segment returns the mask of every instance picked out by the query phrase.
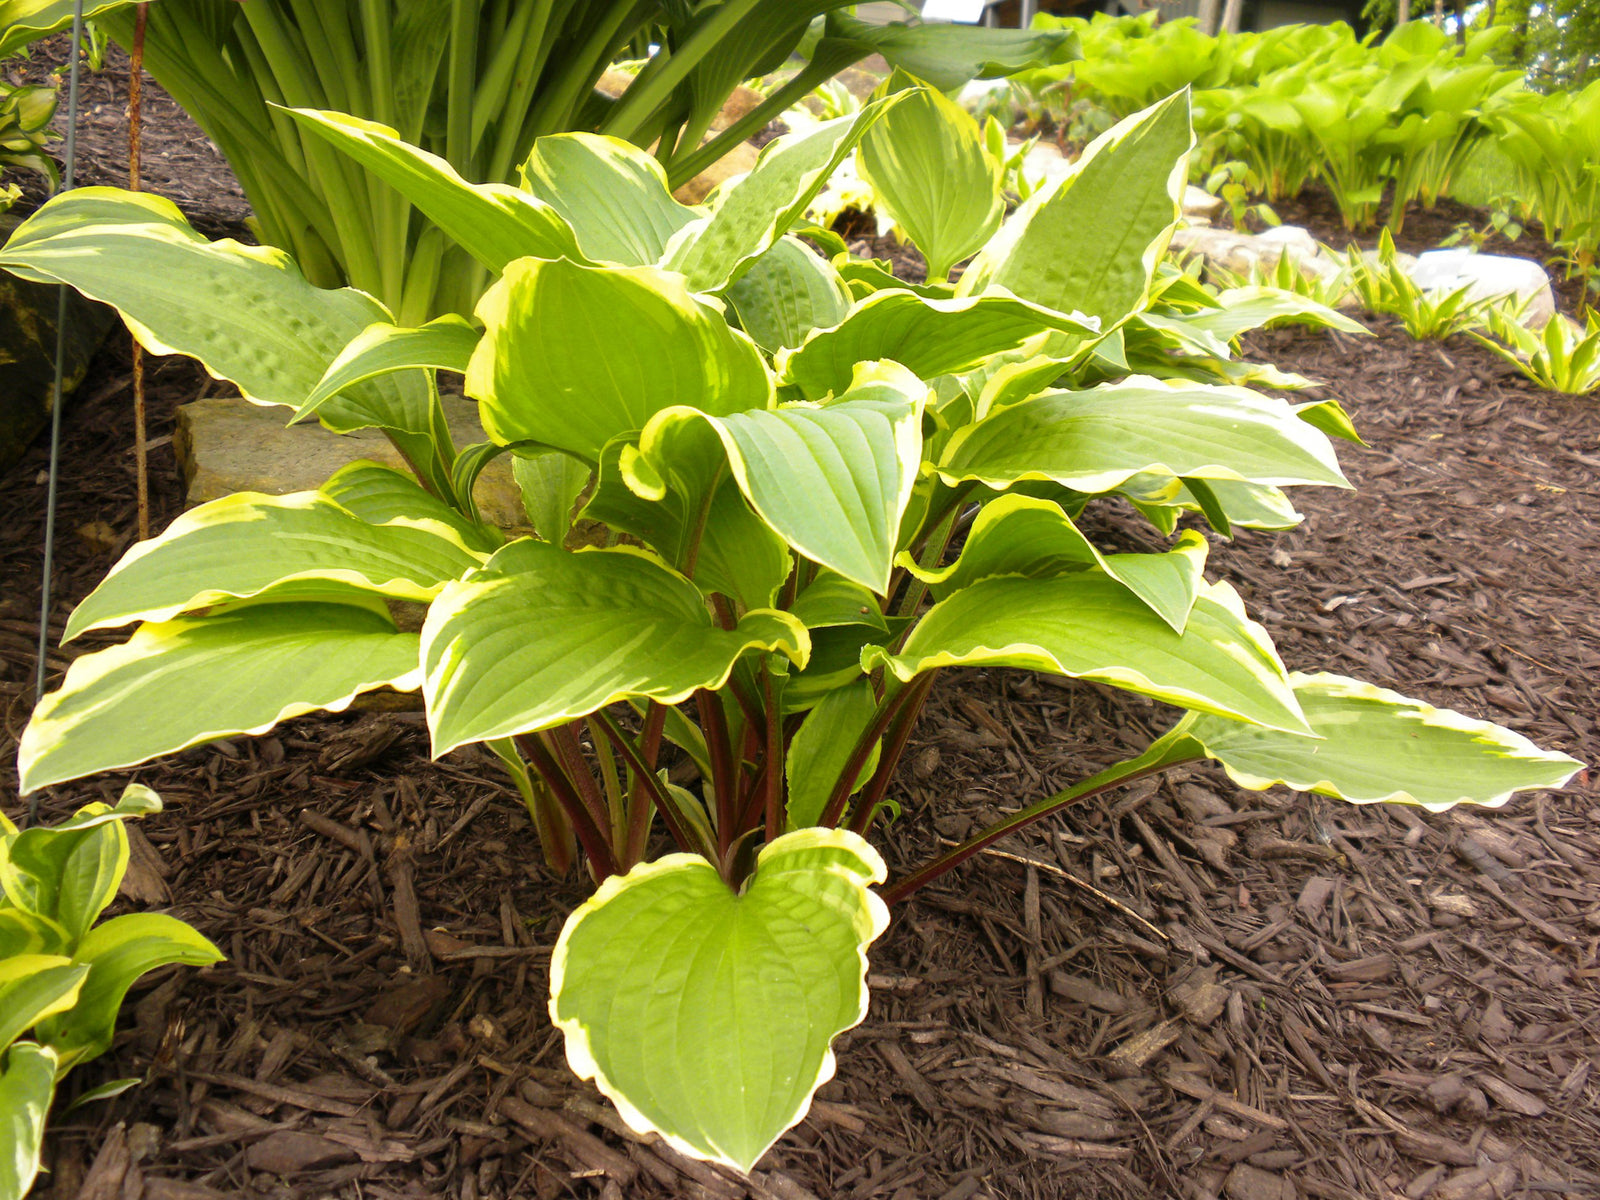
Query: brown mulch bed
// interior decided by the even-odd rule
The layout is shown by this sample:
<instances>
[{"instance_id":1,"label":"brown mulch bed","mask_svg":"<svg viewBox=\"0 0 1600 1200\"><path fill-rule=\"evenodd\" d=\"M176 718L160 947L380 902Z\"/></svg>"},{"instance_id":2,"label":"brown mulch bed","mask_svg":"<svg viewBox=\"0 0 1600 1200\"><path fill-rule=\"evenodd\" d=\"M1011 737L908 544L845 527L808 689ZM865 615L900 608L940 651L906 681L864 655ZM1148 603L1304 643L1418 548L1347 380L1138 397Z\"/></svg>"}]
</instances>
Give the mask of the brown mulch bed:
<instances>
[{"instance_id":1,"label":"brown mulch bed","mask_svg":"<svg viewBox=\"0 0 1600 1200\"><path fill-rule=\"evenodd\" d=\"M1566 793L1520 798L1499 812L1427 813L1274 792L1240 793L1210 769L1106 798L1017 836L911 899L875 950L869 1019L839 1041L839 1077L746 1183L631 1138L592 1090L572 1080L544 1010L549 947L583 888L542 869L522 807L485 755L469 749L432 764L417 715L369 713L292 721L271 736L205 746L131 774L161 791L169 809L135 829L130 905L170 908L217 941L230 958L217 968L154 975L133 992L115 1049L68 1079L67 1092L135 1074L144 1087L57 1119L42 1196L192 1200L218 1196L741 1197L965 1200L969 1197L1433 1198L1588 1195L1600 1188L1600 790L1586 773ZM1286 330L1257 337L1255 354L1328 383L1372 444L1341 451L1356 491L1299 490L1304 526L1218 545L1212 571L1238 586L1293 668L1340 670L1508 725L1592 763L1600 756L1600 625L1591 568L1600 552L1600 403L1540 393L1472 343L1417 344L1383 324L1376 340ZM969 671L943 679L896 785L905 815L879 842L900 870L982 822L1092 772L1166 726L1172 712L1107 690L1030 674ZM86 384L66 434L54 626L107 569L134 531L127 364L110 349ZM45 452L40 445L0 483L0 693L6 754L31 702ZM205 386L194 368L171 362L152 379L157 528L181 507L169 443L174 408ZM1131 513L1098 505L1088 526L1106 545L1157 545ZM122 785L111 776L44 796L48 820ZM0 805L20 807L7 771Z\"/></svg>"}]
</instances>

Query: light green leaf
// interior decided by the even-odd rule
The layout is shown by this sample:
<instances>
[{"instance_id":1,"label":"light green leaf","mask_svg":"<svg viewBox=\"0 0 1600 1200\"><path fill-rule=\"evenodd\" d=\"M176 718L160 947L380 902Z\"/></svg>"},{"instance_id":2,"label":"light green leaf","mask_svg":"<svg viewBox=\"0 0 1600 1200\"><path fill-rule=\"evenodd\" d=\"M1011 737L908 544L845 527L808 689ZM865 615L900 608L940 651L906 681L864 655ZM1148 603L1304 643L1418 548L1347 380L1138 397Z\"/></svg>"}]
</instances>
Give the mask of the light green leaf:
<instances>
[{"instance_id":1,"label":"light green leaf","mask_svg":"<svg viewBox=\"0 0 1600 1200\"><path fill-rule=\"evenodd\" d=\"M76 1002L88 969L60 955L27 954L0 960L0 1061L18 1037L47 1018L70 1009Z\"/></svg>"},{"instance_id":2,"label":"light green leaf","mask_svg":"<svg viewBox=\"0 0 1600 1200\"><path fill-rule=\"evenodd\" d=\"M1307 732L1282 665L1266 631L1246 617L1235 593L1225 584L1210 584L1196 599L1182 634L1176 632L1126 587L1098 571L1085 571L1046 579L995 577L982 580L942 600L919 621L899 654L872 647L862 656L863 669L885 665L904 681L937 667L990 665L1019 667L1096 681L1189 708L1301 733Z\"/></svg>"},{"instance_id":3,"label":"light green leaf","mask_svg":"<svg viewBox=\"0 0 1600 1200\"><path fill-rule=\"evenodd\" d=\"M976 122L964 108L935 89L920 84L898 71L882 86L892 93L904 89L909 94L864 135L857 151L861 174L873 187L880 203L925 257L930 281L945 281L952 266L978 252L998 228L1005 210L1001 192L1003 166L988 154Z\"/></svg>"},{"instance_id":4,"label":"light green leaf","mask_svg":"<svg viewBox=\"0 0 1600 1200\"><path fill-rule=\"evenodd\" d=\"M55 920L15 907L0 903L0 960L19 955L42 954L56 954L70 950L69 940L65 931Z\"/></svg>"},{"instance_id":5,"label":"light green leaf","mask_svg":"<svg viewBox=\"0 0 1600 1200\"><path fill-rule=\"evenodd\" d=\"M0 885L7 899L19 908L49 920L61 933L67 953L115 896L128 862L128 840L121 821L161 811L160 796L142 785L129 784L114 807L97 801L82 807L70 818L53 826L36 825L14 836L0 857Z\"/></svg>"},{"instance_id":6,"label":"light green leaf","mask_svg":"<svg viewBox=\"0 0 1600 1200\"><path fill-rule=\"evenodd\" d=\"M783 136L764 146L752 171L721 186L709 199L710 214L687 225L675 235L662 264L687 276L690 289L697 292L719 291L738 278L746 264L769 249L791 228L869 127L900 97L890 96L869 104L857 113L820 124L812 130Z\"/></svg>"},{"instance_id":7,"label":"light green leaf","mask_svg":"<svg viewBox=\"0 0 1600 1200\"><path fill-rule=\"evenodd\" d=\"M958 295L977 294L996 284L1029 301L1062 311L1078 310L1098 318L1108 327L1143 306L1153 273L1179 216L1192 138L1187 91L1130 116L1093 141L1061 181L1038 192L1013 213L960 280Z\"/></svg>"},{"instance_id":8,"label":"light green leaf","mask_svg":"<svg viewBox=\"0 0 1600 1200\"><path fill-rule=\"evenodd\" d=\"M40 1169L40 1154L46 1117L54 1097L58 1061L54 1050L29 1043L14 1045L5 1058L0 1074L0 1196L21 1198L28 1194Z\"/></svg>"},{"instance_id":9,"label":"light green leaf","mask_svg":"<svg viewBox=\"0 0 1600 1200\"><path fill-rule=\"evenodd\" d=\"M841 10L828 14L827 33L869 44L890 63L942 91L953 91L973 79L1001 77L1082 57L1076 32L1065 29L1031 30L970 27L947 24L871 24Z\"/></svg>"},{"instance_id":10,"label":"light green leaf","mask_svg":"<svg viewBox=\"0 0 1600 1200\"><path fill-rule=\"evenodd\" d=\"M464 374L479 337L478 331L463 317L451 313L419 327L404 327L379 322L362 331L329 363L326 372L294 414L297 420L313 413L332 398L365 381L394 372L417 369L444 370Z\"/></svg>"},{"instance_id":11,"label":"light green leaf","mask_svg":"<svg viewBox=\"0 0 1600 1200\"><path fill-rule=\"evenodd\" d=\"M938 599L987 577L1009 575L1041 579L1089 569L1098 569L1126 586L1175 630L1181 634L1201 585L1208 545L1201 534L1186 530L1170 554L1101 554L1056 502L1010 493L987 504L975 519L956 563L926 571L909 554L901 553L896 563L929 584Z\"/></svg>"},{"instance_id":12,"label":"light green leaf","mask_svg":"<svg viewBox=\"0 0 1600 1200\"><path fill-rule=\"evenodd\" d=\"M787 813L788 825L791 830L815 826L858 741L870 727L878 707L870 681L862 678L830 692L812 709L791 741L786 760L788 790ZM851 788L852 794L866 783L876 770L882 741L859 770Z\"/></svg>"},{"instance_id":13,"label":"light green leaf","mask_svg":"<svg viewBox=\"0 0 1600 1200\"><path fill-rule=\"evenodd\" d=\"M1358 803L1399 802L1441 811L1462 803L1499 807L1519 791L1562 787L1584 764L1563 754L1541 750L1520 734L1493 724L1434 707L1361 681L1329 673L1295 674L1289 679L1315 739L1197 714L1186 716L1166 739L1194 738L1239 786L1258 791L1281 784Z\"/></svg>"},{"instance_id":14,"label":"light green leaf","mask_svg":"<svg viewBox=\"0 0 1600 1200\"><path fill-rule=\"evenodd\" d=\"M526 191L550 206L572 229L583 255L592 262L631 266L658 265L673 234L701 215L700 210L681 204L670 195L665 170L654 156L622 139L574 131L537 138L531 155L521 172Z\"/></svg>"},{"instance_id":15,"label":"light green leaf","mask_svg":"<svg viewBox=\"0 0 1600 1200\"><path fill-rule=\"evenodd\" d=\"M428 714L436 757L465 742L509 736L553 726L629 697L644 697L675 705L701 688L721 688L739 658L751 648L782 653L803 666L810 648L805 628L787 614L762 609L747 613L732 631L716 627L695 584L643 553L627 548L570 552L526 538L506 545L484 568L447 587L431 607L421 635Z\"/></svg>"},{"instance_id":16,"label":"light green leaf","mask_svg":"<svg viewBox=\"0 0 1600 1200\"><path fill-rule=\"evenodd\" d=\"M76 6L73 0L5 0L0 6L0 58L9 58L32 42L71 26ZM86 21L116 9L133 7L136 0L83 0L82 15ZM12 1195L0 1187L0 1197Z\"/></svg>"},{"instance_id":17,"label":"light green leaf","mask_svg":"<svg viewBox=\"0 0 1600 1200\"><path fill-rule=\"evenodd\" d=\"M1297 527L1304 519L1281 490L1270 486L1230 480L1213 479L1206 481L1213 498L1232 526L1260 530L1283 530ZM1171 535L1182 512L1200 512L1200 506L1186 485L1171 475L1137 476L1115 490L1121 493L1163 533Z\"/></svg>"},{"instance_id":18,"label":"light green leaf","mask_svg":"<svg viewBox=\"0 0 1600 1200\"><path fill-rule=\"evenodd\" d=\"M1244 481L1275 486L1303 484L1348 487L1326 436L1299 418L1288 404L1243 389L1133 376L1125 381L1080 392L1050 392L1011 406L956 432L947 446L937 473L949 484L973 478L1000 489L1017 480L1046 479L1088 494L1108 491L1141 474Z\"/></svg>"},{"instance_id":19,"label":"light green leaf","mask_svg":"<svg viewBox=\"0 0 1600 1200\"><path fill-rule=\"evenodd\" d=\"M371 525L405 524L426 527L432 524L442 525L455 531L462 543L476 551L491 552L502 543L501 534L490 527L473 522L421 487L409 474L391 467L365 460L357 460L335 472L319 489L320 493Z\"/></svg>"},{"instance_id":20,"label":"light green leaf","mask_svg":"<svg viewBox=\"0 0 1600 1200\"><path fill-rule=\"evenodd\" d=\"M602 446L617 435L642 428L653 414L677 404L720 415L768 405L774 385L759 351L746 335L729 327L719 304L690 293L680 276L654 268L591 268L567 261L525 259L512 263L476 308L487 329L467 369L466 393L478 399L485 431L501 445L531 440L596 462Z\"/></svg>"},{"instance_id":21,"label":"light green leaf","mask_svg":"<svg viewBox=\"0 0 1600 1200\"><path fill-rule=\"evenodd\" d=\"M812 629L857 625L870 626L887 634L888 626L880 610L878 597L863 585L851 581L832 571L817 571L815 579L801 591L790 606L790 612Z\"/></svg>"},{"instance_id":22,"label":"light green leaf","mask_svg":"<svg viewBox=\"0 0 1600 1200\"><path fill-rule=\"evenodd\" d=\"M592 1078L635 1130L658 1132L678 1151L748 1171L782 1133L803 1118L815 1090L833 1075L832 1038L859 1023L868 1008L866 948L888 927L888 909L867 887L887 877L882 859L863 839L847 831L808 829L784 835L761 850L752 879L735 895L703 858L677 853L611 878L568 919L551 958L551 1019L565 1034L568 1063L581 1078Z\"/></svg>"},{"instance_id":23,"label":"light green leaf","mask_svg":"<svg viewBox=\"0 0 1600 1200\"><path fill-rule=\"evenodd\" d=\"M591 467L563 451L515 452L512 464L513 476L519 488L526 514L540 538L555 545L562 545L571 529L574 506L592 476Z\"/></svg>"},{"instance_id":24,"label":"light green leaf","mask_svg":"<svg viewBox=\"0 0 1600 1200\"><path fill-rule=\"evenodd\" d=\"M785 235L770 250L758 257L750 269L726 290L724 298L735 313L741 326L757 344L770 352L800 345L813 330L830 327L842 321L851 303L849 292L835 268L795 237Z\"/></svg>"},{"instance_id":25,"label":"light green leaf","mask_svg":"<svg viewBox=\"0 0 1600 1200\"><path fill-rule=\"evenodd\" d=\"M689 433L683 428L703 421L721 438L731 472L756 512L800 554L882 594L887 588L900 521L915 484L921 460L921 416L928 389L895 364L861 364L855 383L839 400L824 406L797 404L716 417L688 408L666 409L651 420L641 436L639 457L661 477L677 457L670 447ZM640 467L623 462L624 472L637 475ZM644 488L630 478L636 492Z\"/></svg>"},{"instance_id":26,"label":"light green leaf","mask_svg":"<svg viewBox=\"0 0 1600 1200\"><path fill-rule=\"evenodd\" d=\"M395 189L447 235L492 272L500 273L511 260L526 256L582 258L572 230L554 208L529 193L506 184L470 184L443 158L403 142L393 128L349 115L304 108L282 109L303 128L320 136Z\"/></svg>"},{"instance_id":27,"label":"light green leaf","mask_svg":"<svg viewBox=\"0 0 1600 1200\"><path fill-rule=\"evenodd\" d=\"M906 290L882 290L857 303L838 326L816 331L797 349L778 354L778 372L787 381L798 384L808 398L817 399L847 387L856 363L880 359L898 361L923 380L972 369L1003 353L1022 349L1050 330L1092 337L1096 331L1077 317L1032 305L998 289L982 296L957 299L926 299Z\"/></svg>"},{"instance_id":28,"label":"light green leaf","mask_svg":"<svg viewBox=\"0 0 1600 1200\"><path fill-rule=\"evenodd\" d=\"M120 768L219 737L264 733L283 719L317 710L341 711L360 693L383 687L414 691L421 683L417 634L398 633L387 615L347 603L246 604L227 612L140 626L129 642L75 659L61 688L44 698L22 736L18 758L22 787L27 791L96 772Z\"/></svg>"},{"instance_id":29,"label":"light green leaf","mask_svg":"<svg viewBox=\"0 0 1600 1200\"><path fill-rule=\"evenodd\" d=\"M141 343L154 354L184 354L198 359L212 375L235 383L250 400L299 408L343 349L368 326L391 319L379 302L353 289L323 290L310 285L284 251L223 240L211 243L198 234L170 201L149 194L86 186L51 199L17 229L0 253L0 266L35 282L61 282L117 309ZM419 373L370 380L322 406L318 416L341 433L376 424L422 435L433 430L428 388Z\"/></svg>"},{"instance_id":30,"label":"light green leaf","mask_svg":"<svg viewBox=\"0 0 1600 1200\"><path fill-rule=\"evenodd\" d=\"M1343 332L1366 335L1371 333L1363 324L1333 309L1297 294L1271 287L1242 287L1223 290L1215 298L1217 307L1184 314L1178 319L1191 328L1213 334L1224 342L1230 342L1243 333L1281 320L1335 329Z\"/></svg>"},{"instance_id":31,"label":"light green leaf","mask_svg":"<svg viewBox=\"0 0 1600 1200\"><path fill-rule=\"evenodd\" d=\"M202 967L225 958L210 941L185 923L162 913L134 913L117 916L89 931L79 944L73 961L89 968L76 1004L69 1010L40 1024L39 1036L59 1052L63 1069L96 1057L110 1047L118 1013L128 989L143 975L161 966L180 964Z\"/></svg>"},{"instance_id":32,"label":"light green leaf","mask_svg":"<svg viewBox=\"0 0 1600 1200\"><path fill-rule=\"evenodd\" d=\"M64 642L94 629L117 627L135 621L161 621L230 600L254 597L277 584L302 580L327 581L402 600L430 601L445 584L484 562L484 556L465 545L456 529L438 522L397 517L382 525L369 524L318 491L275 496L244 491L207 503L178 516L162 535L133 546L69 618Z\"/></svg>"}]
</instances>

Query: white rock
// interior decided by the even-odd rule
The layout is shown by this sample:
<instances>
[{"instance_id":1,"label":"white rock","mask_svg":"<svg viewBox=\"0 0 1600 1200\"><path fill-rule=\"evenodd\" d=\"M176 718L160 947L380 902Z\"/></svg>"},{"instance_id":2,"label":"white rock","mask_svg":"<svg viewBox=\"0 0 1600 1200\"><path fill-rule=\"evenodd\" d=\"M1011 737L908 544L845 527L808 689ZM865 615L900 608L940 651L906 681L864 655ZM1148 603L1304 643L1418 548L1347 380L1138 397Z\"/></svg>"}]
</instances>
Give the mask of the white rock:
<instances>
[{"instance_id":1,"label":"white rock","mask_svg":"<svg viewBox=\"0 0 1600 1200\"><path fill-rule=\"evenodd\" d=\"M1451 292L1469 284L1468 299L1474 301L1511 299L1524 305L1521 320L1530 327L1542 327L1555 313L1554 296L1547 273L1537 262L1519 257L1479 254L1467 249L1446 249L1424 252L1408 270L1410 277L1421 289Z\"/></svg>"},{"instance_id":2,"label":"white rock","mask_svg":"<svg viewBox=\"0 0 1600 1200\"><path fill-rule=\"evenodd\" d=\"M1182 203L1183 211L1186 216L1196 216L1213 219L1223 211L1224 203L1221 198L1189 184L1185 189Z\"/></svg>"},{"instance_id":3,"label":"white rock","mask_svg":"<svg viewBox=\"0 0 1600 1200\"><path fill-rule=\"evenodd\" d=\"M1291 225L1281 225L1266 230L1256 236L1256 240L1261 244L1299 252L1306 256L1315 256L1319 249L1318 243L1304 228Z\"/></svg>"}]
</instances>

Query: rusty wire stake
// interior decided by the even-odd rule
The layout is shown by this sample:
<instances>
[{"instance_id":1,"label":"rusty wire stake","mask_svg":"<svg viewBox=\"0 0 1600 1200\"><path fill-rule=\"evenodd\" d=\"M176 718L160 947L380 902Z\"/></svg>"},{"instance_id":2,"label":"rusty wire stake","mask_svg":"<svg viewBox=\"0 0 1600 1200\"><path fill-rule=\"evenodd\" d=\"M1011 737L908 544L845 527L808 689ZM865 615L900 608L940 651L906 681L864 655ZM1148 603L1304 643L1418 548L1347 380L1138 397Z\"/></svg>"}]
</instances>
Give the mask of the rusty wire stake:
<instances>
[{"instance_id":1,"label":"rusty wire stake","mask_svg":"<svg viewBox=\"0 0 1600 1200\"><path fill-rule=\"evenodd\" d=\"M150 516L144 363L144 350L135 336L132 341L132 380L134 400L137 514L139 540L148 540L150 536ZM130 61L129 96L129 189L135 192L141 191L141 134L143 62L148 3L137 5Z\"/></svg>"}]
</instances>

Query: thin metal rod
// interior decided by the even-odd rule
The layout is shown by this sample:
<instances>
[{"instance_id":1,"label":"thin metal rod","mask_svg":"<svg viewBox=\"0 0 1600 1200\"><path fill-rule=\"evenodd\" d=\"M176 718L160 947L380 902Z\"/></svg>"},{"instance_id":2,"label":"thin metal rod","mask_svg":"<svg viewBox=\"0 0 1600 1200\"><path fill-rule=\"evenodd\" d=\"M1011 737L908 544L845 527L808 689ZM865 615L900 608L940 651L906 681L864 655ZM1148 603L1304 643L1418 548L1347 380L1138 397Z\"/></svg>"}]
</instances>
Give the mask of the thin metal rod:
<instances>
[{"instance_id":1,"label":"thin metal rod","mask_svg":"<svg viewBox=\"0 0 1600 1200\"><path fill-rule=\"evenodd\" d=\"M137 339L133 337L131 359L135 426L136 483L138 537L142 541L151 538L144 349ZM142 190L142 80L148 3L137 5L130 60L129 93L129 189L135 192Z\"/></svg>"},{"instance_id":2,"label":"thin metal rod","mask_svg":"<svg viewBox=\"0 0 1600 1200\"><path fill-rule=\"evenodd\" d=\"M62 284L58 290L57 323L50 442L36 684L36 706L45 696L54 556L54 545L59 471L61 415L63 407L65 341L69 289ZM62 191L70 191L75 185L77 115L79 108L81 43L83 28L83 0L75 0L70 48L71 61ZM37 816L38 798L36 793L30 798L28 823L31 827Z\"/></svg>"}]
</instances>

